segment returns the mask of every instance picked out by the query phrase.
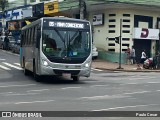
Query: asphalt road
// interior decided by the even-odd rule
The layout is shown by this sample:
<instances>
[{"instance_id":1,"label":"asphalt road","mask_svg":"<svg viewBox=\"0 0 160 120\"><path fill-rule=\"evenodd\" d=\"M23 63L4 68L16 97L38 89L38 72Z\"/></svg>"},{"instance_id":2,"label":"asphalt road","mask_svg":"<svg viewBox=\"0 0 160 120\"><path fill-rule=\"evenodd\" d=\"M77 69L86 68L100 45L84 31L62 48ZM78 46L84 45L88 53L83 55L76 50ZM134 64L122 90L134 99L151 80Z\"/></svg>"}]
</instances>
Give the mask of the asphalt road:
<instances>
[{"instance_id":1,"label":"asphalt road","mask_svg":"<svg viewBox=\"0 0 160 120\"><path fill-rule=\"evenodd\" d=\"M127 72L105 71L92 69L91 77L87 78L81 78L79 82L74 82L68 78L50 77L44 77L41 82L36 82L32 76L25 76L19 64L19 56L15 54L8 52L0 50L0 111L63 111L89 111L93 112L98 111L103 111L101 112L108 111L124 111L123 114L129 114L128 110L129 111L148 111L150 114L150 111L160 111L160 73L156 73L152 72L148 73L138 72ZM114 120L112 119L119 120L148 120L158 120L158 117L140 117L141 114L137 113L137 116L129 118L130 117L116 117L117 114L113 112L113 117L69 117L65 118L61 117L47 118L36 118L39 120L43 119L48 120L56 120L54 119L63 120L76 120ZM31 118L25 118L25 120L31 120ZM23 119L21 118L13 118L16 119ZM160 116L160 112L158 112L159 117ZM11 118L6 118L8 120Z\"/></svg>"}]
</instances>

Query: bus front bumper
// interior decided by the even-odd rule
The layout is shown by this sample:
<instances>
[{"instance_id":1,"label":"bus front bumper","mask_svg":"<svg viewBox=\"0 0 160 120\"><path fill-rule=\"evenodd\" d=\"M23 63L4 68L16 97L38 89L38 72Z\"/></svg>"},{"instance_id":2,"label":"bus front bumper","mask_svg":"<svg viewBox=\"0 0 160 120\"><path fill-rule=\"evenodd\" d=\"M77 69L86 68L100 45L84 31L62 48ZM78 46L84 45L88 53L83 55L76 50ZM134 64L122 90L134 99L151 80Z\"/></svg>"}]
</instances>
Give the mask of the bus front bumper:
<instances>
[{"instance_id":1,"label":"bus front bumper","mask_svg":"<svg viewBox=\"0 0 160 120\"><path fill-rule=\"evenodd\" d=\"M91 68L90 67L81 69L67 69L57 68L53 68L49 66L50 67L46 66L48 67L45 66L42 66L41 69L40 74L43 75L55 75L60 76L64 73L67 73L72 75L73 76L80 76L89 77L90 75L90 70Z\"/></svg>"}]
</instances>

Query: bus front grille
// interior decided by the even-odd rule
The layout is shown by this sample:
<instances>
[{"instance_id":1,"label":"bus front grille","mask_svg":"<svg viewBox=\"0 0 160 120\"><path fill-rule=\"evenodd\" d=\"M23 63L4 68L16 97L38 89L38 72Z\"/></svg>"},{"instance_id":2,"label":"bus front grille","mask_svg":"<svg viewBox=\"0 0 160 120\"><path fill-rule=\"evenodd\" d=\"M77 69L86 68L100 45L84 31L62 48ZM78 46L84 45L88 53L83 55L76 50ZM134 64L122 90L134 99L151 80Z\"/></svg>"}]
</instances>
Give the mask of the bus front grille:
<instances>
[{"instance_id":1,"label":"bus front grille","mask_svg":"<svg viewBox=\"0 0 160 120\"><path fill-rule=\"evenodd\" d=\"M62 73L70 73L72 75L78 75L80 72L80 70L53 70L55 74L60 75L62 75Z\"/></svg>"}]
</instances>

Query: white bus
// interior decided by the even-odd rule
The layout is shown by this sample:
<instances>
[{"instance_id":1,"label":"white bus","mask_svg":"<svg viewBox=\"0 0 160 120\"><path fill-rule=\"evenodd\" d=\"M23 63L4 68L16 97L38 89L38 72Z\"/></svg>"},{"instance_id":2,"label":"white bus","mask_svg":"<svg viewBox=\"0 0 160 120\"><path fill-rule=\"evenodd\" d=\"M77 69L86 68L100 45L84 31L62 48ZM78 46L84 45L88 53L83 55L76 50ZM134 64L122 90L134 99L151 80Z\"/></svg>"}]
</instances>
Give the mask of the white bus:
<instances>
[{"instance_id":1,"label":"white bus","mask_svg":"<svg viewBox=\"0 0 160 120\"><path fill-rule=\"evenodd\" d=\"M29 72L33 72L33 75L36 80L39 81L41 76L45 75L70 76L74 81L78 81L80 76L88 77L90 76L92 57L92 35L91 26L89 21L77 19L62 17L43 17L22 28L21 37L20 60L21 67L24 69L24 75L28 75Z\"/></svg>"}]
</instances>

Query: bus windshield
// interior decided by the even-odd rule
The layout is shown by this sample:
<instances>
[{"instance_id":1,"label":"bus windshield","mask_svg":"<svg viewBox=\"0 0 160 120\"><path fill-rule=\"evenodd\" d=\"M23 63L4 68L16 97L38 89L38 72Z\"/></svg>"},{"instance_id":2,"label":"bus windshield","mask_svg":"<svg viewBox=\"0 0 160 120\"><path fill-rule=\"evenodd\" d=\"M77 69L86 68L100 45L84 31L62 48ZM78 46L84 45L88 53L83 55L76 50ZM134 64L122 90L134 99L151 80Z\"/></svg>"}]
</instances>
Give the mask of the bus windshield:
<instances>
[{"instance_id":1,"label":"bus windshield","mask_svg":"<svg viewBox=\"0 0 160 120\"><path fill-rule=\"evenodd\" d=\"M65 29L55 28L53 29L45 29L43 30L42 41L42 50L44 54L48 57L63 59L68 58L72 59L79 58L85 58L89 56L90 55L91 47L90 38L91 38L89 30Z\"/></svg>"}]
</instances>

